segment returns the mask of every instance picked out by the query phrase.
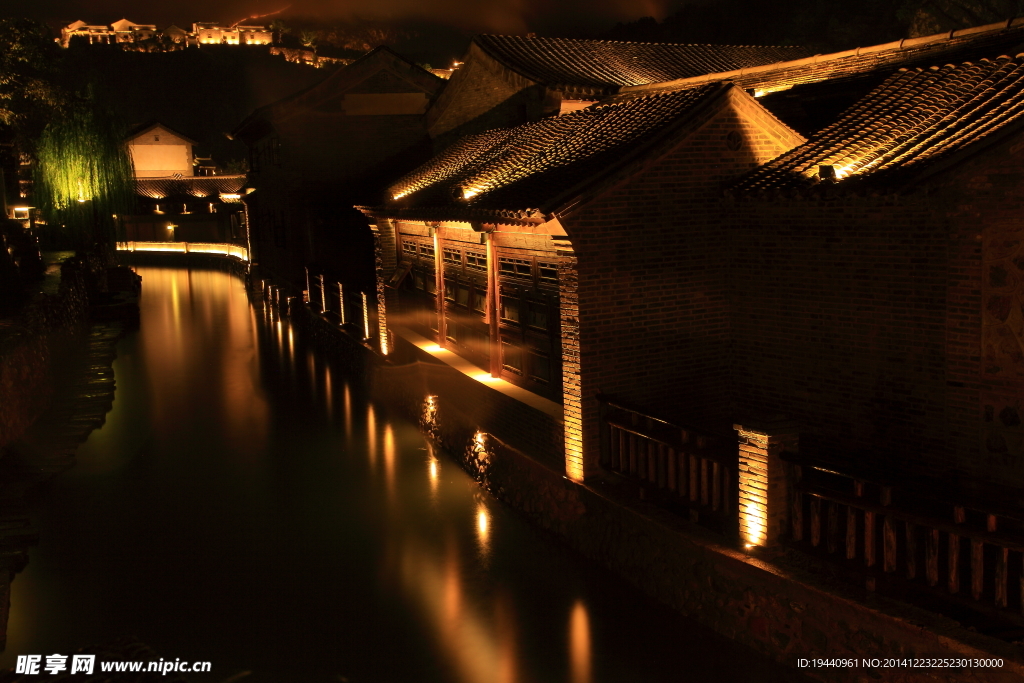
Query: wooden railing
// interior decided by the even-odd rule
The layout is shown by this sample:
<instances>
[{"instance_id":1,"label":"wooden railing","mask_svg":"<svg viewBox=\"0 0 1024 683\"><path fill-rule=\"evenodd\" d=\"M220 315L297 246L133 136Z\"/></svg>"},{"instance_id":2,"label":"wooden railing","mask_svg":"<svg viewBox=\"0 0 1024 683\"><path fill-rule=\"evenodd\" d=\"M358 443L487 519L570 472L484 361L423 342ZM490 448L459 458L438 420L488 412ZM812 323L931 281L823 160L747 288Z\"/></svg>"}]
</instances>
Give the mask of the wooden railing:
<instances>
[{"instance_id":1,"label":"wooden railing","mask_svg":"<svg viewBox=\"0 0 1024 683\"><path fill-rule=\"evenodd\" d=\"M228 243L165 242L139 241L129 241L117 243L117 249L122 251L137 252L163 252L193 254L204 254L234 258L244 262L248 262L248 252L246 247Z\"/></svg>"},{"instance_id":2,"label":"wooden railing","mask_svg":"<svg viewBox=\"0 0 1024 683\"><path fill-rule=\"evenodd\" d=\"M965 606L1018 627L1024 626L1024 569L1024 536L1021 516L1011 511L934 495L907 487L803 460L787 454L783 456L794 465L794 483L791 515L792 539L795 545L841 562L851 569L858 567L869 589L875 589L879 579L899 596L915 603L915 598L928 597L956 605Z\"/></svg>"},{"instance_id":3,"label":"wooden railing","mask_svg":"<svg viewBox=\"0 0 1024 683\"><path fill-rule=\"evenodd\" d=\"M736 534L736 494L737 452L735 442L700 433L647 414L604 396L599 396L602 412L601 463L604 468L638 484L641 496L664 504L670 509L686 513L690 519L731 537Z\"/></svg>"}]
</instances>

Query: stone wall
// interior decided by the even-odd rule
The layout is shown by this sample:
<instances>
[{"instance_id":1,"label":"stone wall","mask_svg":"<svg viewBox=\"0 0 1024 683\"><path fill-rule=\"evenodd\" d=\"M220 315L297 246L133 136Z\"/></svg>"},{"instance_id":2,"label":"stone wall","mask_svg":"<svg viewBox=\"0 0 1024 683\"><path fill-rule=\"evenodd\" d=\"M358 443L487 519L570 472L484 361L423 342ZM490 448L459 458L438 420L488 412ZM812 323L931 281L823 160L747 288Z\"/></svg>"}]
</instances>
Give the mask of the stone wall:
<instances>
[{"instance_id":1,"label":"stone wall","mask_svg":"<svg viewBox=\"0 0 1024 683\"><path fill-rule=\"evenodd\" d=\"M49 405L53 393L54 365L64 350L84 329L88 316L88 297L86 287L86 265L75 261L62 264L60 287L56 293L40 293L35 295L16 318L3 320L0 326L0 451L17 441Z\"/></svg>"}]
</instances>

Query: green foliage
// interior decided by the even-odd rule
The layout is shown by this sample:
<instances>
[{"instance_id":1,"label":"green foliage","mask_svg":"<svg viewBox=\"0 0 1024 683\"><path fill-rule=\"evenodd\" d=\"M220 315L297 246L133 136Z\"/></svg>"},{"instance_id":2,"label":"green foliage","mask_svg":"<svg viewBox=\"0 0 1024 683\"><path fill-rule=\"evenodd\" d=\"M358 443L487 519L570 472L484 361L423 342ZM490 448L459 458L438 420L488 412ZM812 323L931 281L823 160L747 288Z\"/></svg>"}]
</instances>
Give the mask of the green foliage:
<instances>
[{"instance_id":1,"label":"green foliage","mask_svg":"<svg viewBox=\"0 0 1024 683\"><path fill-rule=\"evenodd\" d=\"M116 215L122 215L130 210L134 189L132 166L125 144L126 128L117 124L114 117L100 108L89 98L80 98L63 108L45 129L38 140L35 190L37 206L42 209L49 224L63 227L66 236L78 249L110 249L116 238Z\"/></svg>"},{"instance_id":2,"label":"green foliage","mask_svg":"<svg viewBox=\"0 0 1024 683\"><path fill-rule=\"evenodd\" d=\"M30 140L39 134L53 112L63 100L62 92L56 82L59 48L53 40L47 27L41 23L26 19L0 18L0 133L9 140Z\"/></svg>"}]
</instances>

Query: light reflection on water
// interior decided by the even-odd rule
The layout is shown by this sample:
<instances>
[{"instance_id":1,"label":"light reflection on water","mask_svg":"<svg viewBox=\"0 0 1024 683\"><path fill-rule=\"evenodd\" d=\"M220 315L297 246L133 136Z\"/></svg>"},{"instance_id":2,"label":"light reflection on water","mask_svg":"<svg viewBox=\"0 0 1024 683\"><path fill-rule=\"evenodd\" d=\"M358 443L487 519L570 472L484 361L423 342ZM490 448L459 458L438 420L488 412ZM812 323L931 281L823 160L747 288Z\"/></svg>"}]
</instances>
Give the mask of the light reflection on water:
<instances>
[{"instance_id":1,"label":"light reflection on water","mask_svg":"<svg viewBox=\"0 0 1024 683\"><path fill-rule=\"evenodd\" d=\"M244 670L254 672L245 681L315 681L461 683L648 683L687 681L793 681L791 673L763 665L749 669L751 655L685 622L563 550L481 491L454 462L423 439L416 427L367 402L342 367L311 353L293 327L270 307L251 308L238 280L218 272L143 268L142 329L122 342L116 366L118 395L106 424L79 449L77 467L60 478L39 514L42 542L14 584L8 647L0 666L11 666L17 654L69 653L79 647L132 633L165 657L212 661L213 673L190 680L221 681Z\"/></svg>"}]
</instances>

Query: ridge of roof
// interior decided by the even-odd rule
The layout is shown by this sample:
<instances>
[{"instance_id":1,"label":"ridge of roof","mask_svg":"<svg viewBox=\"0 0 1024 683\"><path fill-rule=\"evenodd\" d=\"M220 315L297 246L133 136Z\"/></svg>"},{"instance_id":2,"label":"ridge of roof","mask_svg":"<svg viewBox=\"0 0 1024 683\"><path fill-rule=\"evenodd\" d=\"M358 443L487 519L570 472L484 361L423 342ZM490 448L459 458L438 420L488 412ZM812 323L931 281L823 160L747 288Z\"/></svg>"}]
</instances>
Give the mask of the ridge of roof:
<instances>
[{"instance_id":1,"label":"ridge of roof","mask_svg":"<svg viewBox=\"0 0 1024 683\"><path fill-rule=\"evenodd\" d=\"M746 67L729 71L717 72L656 83L620 87L620 93L649 90L672 89L691 87L712 81L731 80L742 80L750 76L763 75L803 67L814 66L846 59L887 52L899 53L900 51L951 42L955 40L985 34L995 34L1024 27L1024 17L1018 17L1005 21L913 38L907 38L866 47L860 47L834 53L820 54L784 62Z\"/></svg>"},{"instance_id":2,"label":"ridge of roof","mask_svg":"<svg viewBox=\"0 0 1024 683\"><path fill-rule=\"evenodd\" d=\"M544 36L524 36L500 34L491 34L486 33L475 35L474 40L479 37L510 39L535 40L539 41L552 40L581 43L596 43L609 44L683 47L758 47L796 49L800 46L744 44L690 43L640 41L629 41L602 39L572 38L564 38Z\"/></svg>"},{"instance_id":3,"label":"ridge of roof","mask_svg":"<svg viewBox=\"0 0 1024 683\"><path fill-rule=\"evenodd\" d=\"M508 69L532 81L570 91L580 90L600 94L607 94L621 87L669 80L736 68L786 61L808 53L803 47L665 43L652 43L564 38L545 38L480 34L473 38L473 44L486 55Z\"/></svg>"}]
</instances>

